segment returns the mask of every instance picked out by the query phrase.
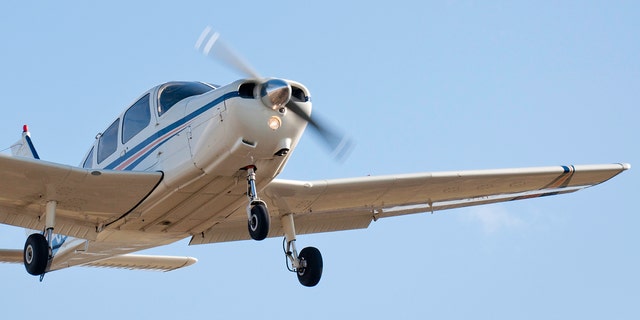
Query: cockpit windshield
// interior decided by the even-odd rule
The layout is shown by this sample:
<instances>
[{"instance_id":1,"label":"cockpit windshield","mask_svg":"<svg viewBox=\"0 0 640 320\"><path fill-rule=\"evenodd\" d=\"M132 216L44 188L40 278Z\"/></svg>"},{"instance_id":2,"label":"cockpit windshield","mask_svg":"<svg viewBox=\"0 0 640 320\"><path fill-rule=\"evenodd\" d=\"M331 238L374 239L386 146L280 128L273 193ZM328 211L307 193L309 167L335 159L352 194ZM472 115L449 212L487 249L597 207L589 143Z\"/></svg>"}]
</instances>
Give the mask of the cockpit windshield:
<instances>
[{"instance_id":1,"label":"cockpit windshield","mask_svg":"<svg viewBox=\"0 0 640 320\"><path fill-rule=\"evenodd\" d=\"M199 82L172 82L164 85L160 90L158 94L158 113L160 116L166 112L177 103L182 100L189 97L202 94L215 89L214 86Z\"/></svg>"}]
</instances>

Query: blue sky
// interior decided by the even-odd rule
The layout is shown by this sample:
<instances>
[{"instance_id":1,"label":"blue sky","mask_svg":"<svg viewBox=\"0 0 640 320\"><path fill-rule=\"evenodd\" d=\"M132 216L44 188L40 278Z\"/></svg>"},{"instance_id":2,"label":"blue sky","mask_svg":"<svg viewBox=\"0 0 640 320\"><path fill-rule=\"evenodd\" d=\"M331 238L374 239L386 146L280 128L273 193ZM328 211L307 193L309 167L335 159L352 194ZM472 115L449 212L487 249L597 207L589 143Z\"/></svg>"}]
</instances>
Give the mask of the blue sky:
<instances>
[{"instance_id":1,"label":"blue sky","mask_svg":"<svg viewBox=\"0 0 640 320\"><path fill-rule=\"evenodd\" d=\"M28 123L41 157L51 161L77 165L96 135L146 89L169 80L197 80L226 84L240 76L194 51L193 44L204 27L212 24L262 75L292 79L303 83L311 90L315 112L351 135L358 144L344 163L334 162L308 131L281 177L291 179L315 179L429 171L622 162L640 164L638 117L640 89L640 7L635 1L512 1L372 2L320 1L313 3L294 1L156 1L92 3L27 1L4 4L0 14L2 116L0 120L0 150L18 140L22 125ZM367 230L300 236L299 246L316 246L322 251L325 263L323 279L316 288L303 288L286 269L280 239L188 247L185 241L149 251L156 254L195 256L200 260L195 266L169 273L141 272L86 268L73 268L49 274L43 284L27 274L21 265L1 264L3 318L19 319L49 312L54 318L93 319L172 317L251 318L301 317L315 319L356 317L360 319L471 319L637 319L640 315L640 257L638 253L640 219L633 201L640 187L636 167L605 184L569 195L381 220ZM0 247L21 248L24 243L24 230L0 225Z\"/></svg>"}]
</instances>

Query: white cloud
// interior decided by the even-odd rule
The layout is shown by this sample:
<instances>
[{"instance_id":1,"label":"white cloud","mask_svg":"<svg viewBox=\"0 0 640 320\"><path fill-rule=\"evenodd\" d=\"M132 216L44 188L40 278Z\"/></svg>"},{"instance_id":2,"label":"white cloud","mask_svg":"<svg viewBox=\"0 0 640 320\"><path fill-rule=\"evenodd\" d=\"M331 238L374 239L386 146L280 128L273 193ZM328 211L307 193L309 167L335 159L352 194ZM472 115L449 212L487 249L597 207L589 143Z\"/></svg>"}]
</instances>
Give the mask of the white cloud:
<instances>
[{"instance_id":1,"label":"white cloud","mask_svg":"<svg viewBox=\"0 0 640 320\"><path fill-rule=\"evenodd\" d=\"M484 231L489 234L497 232L505 229L510 230L520 228L524 226L526 223L515 214L511 213L502 205L493 205L474 207L463 213L463 218L468 221L480 223Z\"/></svg>"}]
</instances>

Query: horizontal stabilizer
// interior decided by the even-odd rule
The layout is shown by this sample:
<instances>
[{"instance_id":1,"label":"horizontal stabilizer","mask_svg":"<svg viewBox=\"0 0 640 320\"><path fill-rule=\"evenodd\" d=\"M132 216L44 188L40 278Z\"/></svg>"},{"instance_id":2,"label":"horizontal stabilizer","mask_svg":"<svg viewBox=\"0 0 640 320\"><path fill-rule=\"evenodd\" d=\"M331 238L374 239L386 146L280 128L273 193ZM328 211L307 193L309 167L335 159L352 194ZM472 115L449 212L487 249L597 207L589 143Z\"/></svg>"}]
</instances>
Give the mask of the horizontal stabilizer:
<instances>
[{"instance_id":1,"label":"horizontal stabilizer","mask_svg":"<svg viewBox=\"0 0 640 320\"><path fill-rule=\"evenodd\" d=\"M23 261L23 251L21 250L10 250L2 249L4 250L0 250L0 263L22 263Z\"/></svg>"},{"instance_id":2,"label":"horizontal stabilizer","mask_svg":"<svg viewBox=\"0 0 640 320\"><path fill-rule=\"evenodd\" d=\"M119 268L133 270L171 271L184 267L192 265L197 262L197 258L174 256L161 256L139 255L130 254L126 255L117 256L102 260L85 264L81 266L112 268ZM23 254L22 250L0 250L0 263L23 263Z\"/></svg>"},{"instance_id":3,"label":"horizontal stabilizer","mask_svg":"<svg viewBox=\"0 0 640 320\"><path fill-rule=\"evenodd\" d=\"M113 268L120 268L132 270L144 270L163 271L165 272L170 271L191 265L197 262L197 259L190 257L168 256L157 256L141 255L127 254L89 263L82 266Z\"/></svg>"}]
</instances>

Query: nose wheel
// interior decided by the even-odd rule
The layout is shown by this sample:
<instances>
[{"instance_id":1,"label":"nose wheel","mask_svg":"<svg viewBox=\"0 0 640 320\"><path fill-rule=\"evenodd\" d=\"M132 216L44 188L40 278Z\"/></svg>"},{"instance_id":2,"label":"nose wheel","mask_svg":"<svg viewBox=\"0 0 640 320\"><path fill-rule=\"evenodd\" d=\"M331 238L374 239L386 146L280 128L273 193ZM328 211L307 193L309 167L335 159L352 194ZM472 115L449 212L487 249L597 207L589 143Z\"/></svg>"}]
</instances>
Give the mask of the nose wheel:
<instances>
[{"instance_id":1,"label":"nose wheel","mask_svg":"<svg viewBox=\"0 0 640 320\"><path fill-rule=\"evenodd\" d=\"M253 205L250 209L248 225L248 230L251 238L258 241L263 240L267 237L269 230L270 221L268 212L266 206L262 203L258 203Z\"/></svg>"},{"instance_id":2,"label":"nose wheel","mask_svg":"<svg viewBox=\"0 0 640 320\"><path fill-rule=\"evenodd\" d=\"M265 202L258 198L255 180L256 178L254 165L246 168L247 172L247 178L248 186L247 195L249 199L249 205L247 206L248 224L248 230L252 239L259 241L264 240L268 234L270 226L270 218L267 207Z\"/></svg>"}]
</instances>

